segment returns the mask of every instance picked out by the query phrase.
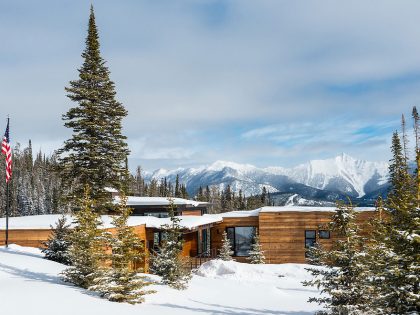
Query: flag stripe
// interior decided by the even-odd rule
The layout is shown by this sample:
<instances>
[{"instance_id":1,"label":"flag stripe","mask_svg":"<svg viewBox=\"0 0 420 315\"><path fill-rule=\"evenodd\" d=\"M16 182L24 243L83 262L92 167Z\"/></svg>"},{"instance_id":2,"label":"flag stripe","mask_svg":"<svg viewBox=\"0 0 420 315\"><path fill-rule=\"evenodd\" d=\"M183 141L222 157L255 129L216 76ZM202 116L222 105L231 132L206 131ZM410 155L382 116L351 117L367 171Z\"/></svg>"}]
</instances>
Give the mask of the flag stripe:
<instances>
[{"instance_id":1,"label":"flag stripe","mask_svg":"<svg viewBox=\"0 0 420 315\"><path fill-rule=\"evenodd\" d=\"M6 159L6 183L7 181L8 183L11 178L12 174L12 153L10 145L9 132L9 120L8 122L5 134L2 143L2 154L4 154Z\"/></svg>"}]
</instances>

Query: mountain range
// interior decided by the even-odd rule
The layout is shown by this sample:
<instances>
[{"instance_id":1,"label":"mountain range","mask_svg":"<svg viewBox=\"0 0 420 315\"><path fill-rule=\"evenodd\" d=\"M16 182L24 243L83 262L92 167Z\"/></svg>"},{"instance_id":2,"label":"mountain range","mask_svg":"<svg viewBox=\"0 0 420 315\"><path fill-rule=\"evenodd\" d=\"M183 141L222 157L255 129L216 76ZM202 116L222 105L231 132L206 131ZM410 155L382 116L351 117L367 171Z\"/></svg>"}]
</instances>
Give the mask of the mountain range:
<instances>
[{"instance_id":1,"label":"mountain range","mask_svg":"<svg viewBox=\"0 0 420 315\"><path fill-rule=\"evenodd\" d=\"M166 178L171 182L175 182L176 176L179 175L179 180L186 185L188 193L192 196L196 194L200 186L216 186L221 190L225 189L227 185L231 186L232 191L237 192L241 190L247 196L260 194L264 186L269 191L273 201L277 205L291 204L306 205L332 205L337 200L344 200L350 198L360 205L372 205L379 195L383 195L387 190L388 163L360 160L343 153L333 158L322 160L313 160L290 168L274 167L259 168L252 165L223 161L218 161L212 164L195 168L180 168L172 170L161 169L145 174L146 180Z\"/></svg>"}]
</instances>

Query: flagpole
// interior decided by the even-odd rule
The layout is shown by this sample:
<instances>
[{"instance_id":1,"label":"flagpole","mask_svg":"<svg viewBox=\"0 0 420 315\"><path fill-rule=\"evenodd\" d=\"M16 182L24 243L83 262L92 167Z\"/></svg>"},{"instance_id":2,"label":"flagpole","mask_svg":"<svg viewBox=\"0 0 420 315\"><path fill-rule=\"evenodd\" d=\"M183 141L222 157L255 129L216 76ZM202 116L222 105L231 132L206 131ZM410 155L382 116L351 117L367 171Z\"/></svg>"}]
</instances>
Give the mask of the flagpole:
<instances>
[{"instance_id":1,"label":"flagpole","mask_svg":"<svg viewBox=\"0 0 420 315\"><path fill-rule=\"evenodd\" d=\"M6 232L5 239L5 244L7 249L8 247L9 229L9 182L7 182L6 185L6 229L5 234Z\"/></svg>"},{"instance_id":2,"label":"flagpole","mask_svg":"<svg viewBox=\"0 0 420 315\"><path fill-rule=\"evenodd\" d=\"M6 223L5 238L5 242L6 248L8 248L9 228L9 180L6 180ZM9 128L9 123L10 119L8 116L7 121L7 125Z\"/></svg>"}]
</instances>

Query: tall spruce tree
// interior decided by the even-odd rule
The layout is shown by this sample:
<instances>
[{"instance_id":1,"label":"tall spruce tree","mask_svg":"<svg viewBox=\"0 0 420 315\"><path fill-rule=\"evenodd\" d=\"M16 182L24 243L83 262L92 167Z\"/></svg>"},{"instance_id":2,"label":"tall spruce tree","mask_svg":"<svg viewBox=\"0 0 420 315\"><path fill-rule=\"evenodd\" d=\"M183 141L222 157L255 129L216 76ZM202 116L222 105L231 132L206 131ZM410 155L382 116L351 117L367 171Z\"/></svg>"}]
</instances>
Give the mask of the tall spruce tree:
<instances>
[{"instance_id":1,"label":"tall spruce tree","mask_svg":"<svg viewBox=\"0 0 420 315\"><path fill-rule=\"evenodd\" d=\"M59 151L61 175L67 186L72 187L72 191L68 196L70 201L83 195L84 186L88 184L91 188L90 196L101 206L111 201L109 194L105 192L104 187L113 187L121 190L125 176L125 161L128 154L128 148L126 142L126 137L122 135L122 119L128 114L122 104L115 100L116 92L114 82L110 80L110 72L100 54L100 46L98 32L95 21L93 6L91 6L86 47L82 55L84 61L79 71L79 80L70 81L70 86L65 88L67 96L78 105L70 109L63 117L66 127L73 130L72 137L64 142L64 146Z\"/></svg>"},{"instance_id":2,"label":"tall spruce tree","mask_svg":"<svg viewBox=\"0 0 420 315\"><path fill-rule=\"evenodd\" d=\"M75 226L70 235L70 240L71 244L69 250L69 254L71 266L63 271L63 280L74 284L83 288L88 288L93 284L93 280L101 266L101 262L104 257L104 235L100 228L102 223L98 214L94 211L93 202L89 195L89 189L85 187L85 195L81 203L81 209L74 214L75 218L73 222Z\"/></svg>"},{"instance_id":3,"label":"tall spruce tree","mask_svg":"<svg viewBox=\"0 0 420 315\"><path fill-rule=\"evenodd\" d=\"M144 261L144 246L132 227L128 226L128 219L131 213L131 209L126 206L127 198L121 194L121 201L119 206L116 210L118 214L112 218L112 224L115 228L115 233L108 234L107 241L108 246L112 248L112 252L106 257L111 263L111 268L104 267L99 270L93 280L94 285L88 289L99 292L103 296L111 301L120 302L126 302L132 304L140 303L144 301L144 296L155 291L143 289L152 283L145 280L145 277L138 273L144 271L140 269L135 270L135 266Z\"/></svg>"},{"instance_id":4,"label":"tall spruce tree","mask_svg":"<svg viewBox=\"0 0 420 315\"><path fill-rule=\"evenodd\" d=\"M379 304L381 308L392 314L413 314L420 310L420 294L419 290L420 274L420 212L418 206L418 188L417 175L410 174L408 165L404 151L406 144L402 144L405 140L400 138L396 131L392 138L391 150L393 155L389 169L391 188L385 203L389 216L383 234L378 236L384 240L385 252L388 259L383 263L383 267L375 277L382 279Z\"/></svg>"}]
</instances>

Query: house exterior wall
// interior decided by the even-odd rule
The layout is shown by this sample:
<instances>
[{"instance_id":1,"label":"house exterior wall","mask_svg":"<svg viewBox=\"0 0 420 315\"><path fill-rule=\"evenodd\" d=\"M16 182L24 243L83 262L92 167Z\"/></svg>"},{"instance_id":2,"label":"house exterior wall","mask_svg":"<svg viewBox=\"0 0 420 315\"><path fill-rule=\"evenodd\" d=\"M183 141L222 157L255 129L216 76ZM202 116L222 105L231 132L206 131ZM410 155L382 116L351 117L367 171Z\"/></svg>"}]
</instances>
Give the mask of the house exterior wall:
<instances>
[{"instance_id":1,"label":"house exterior wall","mask_svg":"<svg viewBox=\"0 0 420 315\"><path fill-rule=\"evenodd\" d=\"M316 230L316 241L326 249L331 249L334 241L338 239L332 232L329 239L321 239L319 236L319 230L326 230L326 226L331 220L334 213L318 211L320 212L261 212L259 218L259 228L260 240L267 263L306 263L305 252L305 230ZM374 211L367 211L357 213L357 223L366 234L366 224L370 218L374 216Z\"/></svg>"},{"instance_id":2,"label":"house exterior wall","mask_svg":"<svg viewBox=\"0 0 420 315\"><path fill-rule=\"evenodd\" d=\"M12 230L9 230L9 244L16 244L22 246L32 247L36 247L40 248L43 247L42 243L48 240L51 233L51 229L36 229L32 230L26 229L16 229ZM0 245L5 245L5 230L0 230Z\"/></svg>"},{"instance_id":3,"label":"house exterior wall","mask_svg":"<svg viewBox=\"0 0 420 315\"><path fill-rule=\"evenodd\" d=\"M338 238L331 233L329 239L323 239L319 238L319 230L327 230L326 225L331 222L333 212L319 211L307 212L299 211L281 212L260 212L259 216L249 217L224 218L222 223L216 224L211 230L212 249L220 249L222 242L222 234L228 227L253 226L258 228L261 243L267 263L305 263L305 230L316 230L316 241L326 249L330 249L334 241ZM366 232L366 224L370 218L374 215L374 211L366 211L357 213L357 221L362 230L362 234ZM246 262L246 257L234 257L235 261Z\"/></svg>"}]
</instances>

